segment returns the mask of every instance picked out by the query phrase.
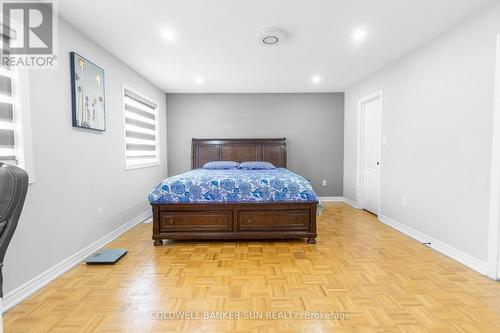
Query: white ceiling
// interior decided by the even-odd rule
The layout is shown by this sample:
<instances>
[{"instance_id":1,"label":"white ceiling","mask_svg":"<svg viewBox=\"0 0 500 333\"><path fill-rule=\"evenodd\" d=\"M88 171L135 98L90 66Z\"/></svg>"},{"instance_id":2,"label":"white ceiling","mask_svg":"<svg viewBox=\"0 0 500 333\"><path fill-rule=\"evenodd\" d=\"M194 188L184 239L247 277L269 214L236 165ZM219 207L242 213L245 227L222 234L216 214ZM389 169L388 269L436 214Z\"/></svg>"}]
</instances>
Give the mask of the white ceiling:
<instances>
[{"instance_id":1,"label":"white ceiling","mask_svg":"<svg viewBox=\"0 0 500 333\"><path fill-rule=\"evenodd\" d=\"M448 29L487 4L490 0L178 0L63 0L58 2L61 16L166 92L313 92L342 91L351 84L387 65ZM288 37L279 45L271 47L259 45L256 37L259 31L269 27L277 27L286 31ZM356 46L351 39L353 31L361 27L368 32L365 42ZM322 80L316 85L311 80L316 74ZM162 35L161 30L167 30L166 39Z\"/></svg>"}]
</instances>

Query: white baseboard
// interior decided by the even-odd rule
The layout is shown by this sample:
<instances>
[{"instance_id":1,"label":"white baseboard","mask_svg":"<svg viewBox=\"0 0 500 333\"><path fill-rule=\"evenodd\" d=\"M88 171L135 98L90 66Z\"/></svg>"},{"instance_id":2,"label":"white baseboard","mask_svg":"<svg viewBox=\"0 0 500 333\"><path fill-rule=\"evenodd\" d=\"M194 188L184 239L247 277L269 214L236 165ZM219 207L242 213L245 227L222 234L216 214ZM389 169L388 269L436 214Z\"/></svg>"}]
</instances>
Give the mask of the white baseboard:
<instances>
[{"instance_id":1,"label":"white baseboard","mask_svg":"<svg viewBox=\"0 0 500 333\"><path fill-rule=\"evenodd\" d=\"M416 230L384 215L380 215L378 218L381 222L397 230L422 243L426 243L431 242L430 247L439 252L484 275L486 274L487 268L487 263L480 260L451 246L431 237Z\"/></svg>"},{"instance_id":2,"label":"white baseboard","mask_svg":"<svg viewBox=\"0 0 500 333\"><path fill-rule=\"evenodd\" d=\"M136 225L151 217L152 213L151 211L147 211L136 217L122 226L88 246L71 256L56 265L15 289L5 295L4 294L2 312L5 312L21 302L52 281L67 271L98 250Z\"/></svg>"},{"instance_id":3,"label":"white baseboard","mask_svg":"<svg viewBox=\"0 0 500 333\"><path fill-rule=\"evenodd\" d=\"M343 199L344 203L345 203L356 209L361 209L361 205L354 201L348 198L344 197Z\"/></svg>"},{"instance_id":4,"label":"white baseboard","mask_svg":"<svg viewBox=\"0 0 500 333\"><path fill-rule=\"evenodd\" d=\"M354 208L359 209L361 209L361 206L356 202L348 198L341 196L322 196L318 198L321 200L319 201L326 202L343 202L349 205Z\"/></svg>"},{"instance_id":5,"label":"white baseboard","mask_svg":"<svg viewBox=\"0 0 500 333\"><path fill-rule=\"evenodd\" d=\"M322 196L318 198L321 200L319 201L328 202L343 202L344 198L341 196Z\"/></svg>"}]
</instances>

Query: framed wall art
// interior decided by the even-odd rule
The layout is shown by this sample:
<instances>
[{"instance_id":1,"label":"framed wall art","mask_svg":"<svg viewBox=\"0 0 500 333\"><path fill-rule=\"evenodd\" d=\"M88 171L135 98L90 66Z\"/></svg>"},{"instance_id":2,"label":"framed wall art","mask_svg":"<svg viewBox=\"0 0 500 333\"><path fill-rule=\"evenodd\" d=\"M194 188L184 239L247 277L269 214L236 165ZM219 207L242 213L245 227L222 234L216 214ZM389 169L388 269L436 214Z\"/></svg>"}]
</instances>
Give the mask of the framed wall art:
<instances>
[{"instance_id":1,"label":"framed wall art","mask_svg":"<svg viewBox=\"0 0 500 333\"><path fill-rule=\"evenodd\" d=\"M104 70L75 52L70 52L71 80L72 108L72 122L74 127L84 128L101 131L106 131L105 102L105 91Z\"/></svg>"}]
</instances>

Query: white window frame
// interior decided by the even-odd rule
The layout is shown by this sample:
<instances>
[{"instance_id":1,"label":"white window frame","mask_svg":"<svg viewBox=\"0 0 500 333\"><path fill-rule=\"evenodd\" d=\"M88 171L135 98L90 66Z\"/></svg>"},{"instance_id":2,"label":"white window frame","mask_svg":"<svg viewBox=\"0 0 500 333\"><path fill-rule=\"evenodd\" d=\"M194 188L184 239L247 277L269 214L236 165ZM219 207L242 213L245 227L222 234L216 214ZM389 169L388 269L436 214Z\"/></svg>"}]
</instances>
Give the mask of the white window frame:
<instances>
[{"instance_id":1,"label":"white window frame","mask_svg":"<svg viewBox=\"0 0 500 333\"><path fill-rule=\"evenodd\" d=\"M29 70L26 68L13 66L9 71L11 79L12 91L13 125L14 123L14 144L17 162L17 166L25 170L28 174L30 184L35 183L35 177L33 157L32 131L31 126L31 111L29 87ZM22 25L11 19L10 23L14 28L15 31L23 31ZM3 24L5 17L0 17L0 24Z\"/></svg>"},{"instance_id":2,"label":"white window frame","mask_svg":"<svg viewBox=\"0 0 500 333\"><path fill-rule=\"evenodd\" d=\"M31 132L31 112L29 95L29 75L27 69L17 68L13 67L9 71L12 87L12 103L13 113L14 135L14 144L17 162L17 166L27 171L29 178L29 183L34 183L35 179L33 163L32 130Z\"/></svg>"},{"instance_id":3,"label":"white window frame","mask_svg":"<svg viewBox=\"0 0 500 333\"><path fill-rule=\"evenodd\" d=\"M122 90L122 102L123 124L124 148L124 160L125 170L130 170L153 167L161 165L160 146L160 140L159 113L159 104L156 100L124 83ZM127 90L148 101L151 103L156 105L155 124L155 150L157 158L157 161L148 163L129 165L127 161L127 140L126 131L125 102L125 91Z\"/></svg>"}]
</instances>

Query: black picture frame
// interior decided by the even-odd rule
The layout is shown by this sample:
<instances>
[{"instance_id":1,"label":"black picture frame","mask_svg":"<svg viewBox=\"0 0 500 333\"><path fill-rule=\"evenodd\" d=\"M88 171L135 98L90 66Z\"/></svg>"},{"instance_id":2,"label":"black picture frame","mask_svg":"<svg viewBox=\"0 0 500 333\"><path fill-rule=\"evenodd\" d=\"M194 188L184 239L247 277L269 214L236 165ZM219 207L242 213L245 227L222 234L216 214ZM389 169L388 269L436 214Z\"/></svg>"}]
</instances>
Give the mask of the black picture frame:
<instances>
[{"instance_id":1,"label":"black picture frame","mask_svg":"<svg viewBox=\"0 0 500 333\"><path fill-rule=\"evenodd\" d=\"M102 132L106 132L106 110L105 106L106 102L105 93L105 74L104 69L79 54L75 52L70 52L71 95L72 103L72 126L75 127L88 129ZM95 78L96 84L84 81L85 73L91 77ZM88 90L91 95L84 95Z\"/></svg>"}]
</instances>

